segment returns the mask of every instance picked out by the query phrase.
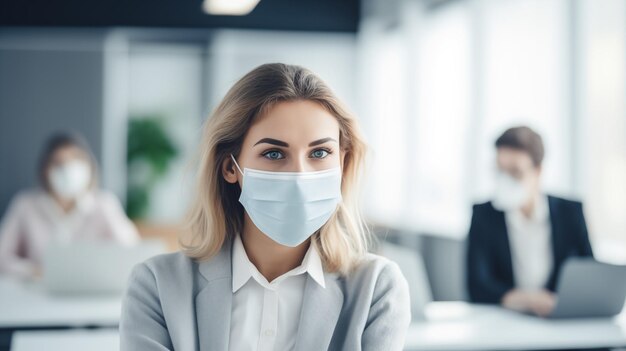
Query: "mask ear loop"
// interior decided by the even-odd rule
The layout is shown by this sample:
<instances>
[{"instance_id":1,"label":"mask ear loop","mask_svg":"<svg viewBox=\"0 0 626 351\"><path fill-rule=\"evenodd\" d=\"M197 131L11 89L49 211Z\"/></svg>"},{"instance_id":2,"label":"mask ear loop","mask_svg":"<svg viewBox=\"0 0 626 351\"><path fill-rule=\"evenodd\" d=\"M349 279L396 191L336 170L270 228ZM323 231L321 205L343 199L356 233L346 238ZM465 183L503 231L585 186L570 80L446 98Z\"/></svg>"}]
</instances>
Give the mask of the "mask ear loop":
<instances>
[{"instance_id":1,"label":"mask ear loop","mask_svg":"<svg viewBox=\"0 0 626 351\"><path fill-rule=\"evenodd\" d=\"M240 167L239 166L237 162L232 154L232 152L230 155L232 160L233 160L234 163L237 168L242 175L244 174Z\"/></svg>"}]
</instances>

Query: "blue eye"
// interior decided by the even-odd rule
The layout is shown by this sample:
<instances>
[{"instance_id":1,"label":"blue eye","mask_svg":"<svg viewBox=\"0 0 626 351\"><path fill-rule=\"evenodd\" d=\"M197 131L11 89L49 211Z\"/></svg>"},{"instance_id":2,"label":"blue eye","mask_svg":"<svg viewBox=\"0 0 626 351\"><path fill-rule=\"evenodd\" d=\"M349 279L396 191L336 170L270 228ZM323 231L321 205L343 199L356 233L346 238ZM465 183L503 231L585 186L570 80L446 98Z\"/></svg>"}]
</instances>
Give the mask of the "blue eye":
<instances>
[{"instance_id":1,"label":"blue eye","mask_svg":"<svg viewBox=\"0 0 626 351\"><path fill-rule=\"evenodd\" d=\"M326 150L322 149L317 149L312 152L311 155L314 158L324 158L330 153Z\"/></svg>"},{"instance_id":2,"label":"blue eye","mask_svg":"<svg viewBox=\"0 0 626 351\"><path fill-rule=\"evenodd\" d=\"M271 150L263 154L264 157L271 160L277 160L282 159L284 158L283 154L279 151L275 150Z\"/></svg>"}]
</instances>

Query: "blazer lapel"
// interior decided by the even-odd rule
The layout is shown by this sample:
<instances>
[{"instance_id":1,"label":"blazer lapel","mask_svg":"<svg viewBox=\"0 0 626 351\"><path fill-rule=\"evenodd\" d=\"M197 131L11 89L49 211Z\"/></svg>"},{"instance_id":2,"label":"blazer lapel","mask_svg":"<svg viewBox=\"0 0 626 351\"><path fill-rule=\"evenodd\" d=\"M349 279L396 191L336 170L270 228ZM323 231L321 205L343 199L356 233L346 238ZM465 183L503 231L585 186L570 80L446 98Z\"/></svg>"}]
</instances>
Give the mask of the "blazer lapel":
<instances>
[{"instance_id":1,"label":"blazer lapel","mask_svg":"<svg viewBox=\"0 0 626 351\"><path fill-rule=\"evenodd\" d=\"M328 350L343 304L343 293L339 286L336 274L329 273L325 273L325 288L316 283L309 275L307 277L296 341L296 350Z\"/></svg>"},{"instance_id":2,"label":"blazer lapel","mask_svg":"<svg viewBox=\"0 0 626 351\"><path fill-rule=\"evenodd\" d=\"M202 262L199 265L200 274L207 280L206 284L197 295L195 301L196 309L197 331L200 350L218 350L227 351L229 343L231 310L232 302L232 289L231 240L227 239L223 246L221 251L214 257L208 261Z\"/></svg>"}]
</instances>

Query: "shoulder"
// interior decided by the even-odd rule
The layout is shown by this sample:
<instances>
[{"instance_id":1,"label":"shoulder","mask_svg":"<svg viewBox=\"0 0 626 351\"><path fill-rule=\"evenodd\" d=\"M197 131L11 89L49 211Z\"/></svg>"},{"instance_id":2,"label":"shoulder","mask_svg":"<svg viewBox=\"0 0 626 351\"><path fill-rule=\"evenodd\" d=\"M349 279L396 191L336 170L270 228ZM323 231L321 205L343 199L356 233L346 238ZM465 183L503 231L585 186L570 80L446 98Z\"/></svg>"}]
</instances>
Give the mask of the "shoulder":
<instances>
[{"instance_id":1,"label":"shoulder","mask_svg":"<svg viewBox=\"0 0 626 351\"><path fill-rule=\"evenodd\" d=\"M137 278L153 277L155 280L168 282L169 281L174 281L193 271L194 261L190 258L181 252L174 252L176 253L161 254L148 259L145 261L136 265L133 270L133 276Z\"/></svg>"},{"instance_id":2,"label":"shoulder","mask_svg":"<svg viewBox=\"0 0 626 351\"><path fill-rule=\"evenodd\" d=\"M403 327L409 324L411 317L410 296L408 283L396 263L386 258L372 254L366 254L356 269L345 277L344 290L344 303L346 307L358 315L357 311L363 311L363 315L367 315L368 324L374 319L383 319L389 321L388 323L399 323Z\"/></svg>"},{"instance_id":3,"label":"shoulder","mask_svg":"<svg viewBox=\"0 0 626 351\"><path fill-rule=\"evenodd\" d=\"M550 206L554 206L567 211L582 211L582 202L574 199L570 199L551 195L547 195Z\"/></svg>"},{"instance_id":4,"label":"shoulder","mask_svg":"<svg viewBox=\"0 0 626 351\"><path fill-rule=\"evenodd\" d=\"M357 272L372 274L377 276L382 274L385 275L389 274L396 277L402 277L398 265L394 262L387 258L376 254L370 253L366 253L360 262L355 268Z\"/></svg>"},{"instance_id":5,"label":"shoulder","mask_svg":"<svg viewBox=\"0 0 626 351\"><path fill-rule=\"evenodd\" d=\"M492 212L497 211L494 207L491 201L487 201L485 202L477 203L472 206L473 212L475 214L479 214Z\"/></svg>"},{"instance_id":6,"label":"shoulder","mask_svg":"<svg viewBox=\"0 0 626 351\"><path fill-rule=\"evenodd\" d=\"M193 260L182 253L181 252L158 255L134 266L129 278L126 290L125 305L128 305L133 298L143 300L146 304L150 304L154 307L168 301L174 301L183 299L187 296L192 296L194 287L194 281L195 277Z\"/></svg>"},{"instance_id":7,"label":"shoulder","mask_svg":"<svg viewBox=\"0 0 626 351\"><path fill-rule=\"evenodd\" d=\"M47 196L43 190L37 189L27 189L17 192L11 199L9 205L9 209L14 212L23 210L32 207L36 204L40 202L44 196Z\"/></svg>"},{"instance_id":8,"label":"shoulder","mask_svg":"<svg viewBox=\"0 0 626 351\"><path fill-rule=\"evenodd\" d=\"M377 255L371 253L367 253L352 271L345 276L344 278L349 286L353 286L357 288L361 291L365 291L369 290L373 292L377 290L393 288L402 289L408 289L408 285L405 278L397 264L387 258Z\"/></svg>"},{"instance_id":9,"label":"shoulder","mask_svg":"<svg viewBox=\"0 0 626 351\"><path fill-rule=\"evenodd\" d=\"M484 226L491 226L493 221L503 215L503 212L496 209L491 201L486 202L478 203L473 205L472 211L470 231L470 236L473 237L479 235L485 235L489 236L494 231L488 230L478 230Z\"/></svg>"},{"instance_id":10,"label":"shoulder","mask_svg":"<svg viewBox=\"0 0 626 351\"><path fill-rule=\"evenodd\" d=\"M134 266L129 278L128 287L128 291L142 291L146 294L151 295L158 295L166 298L173 294L184 292L185 289L192 289L195 275L194 270L195 262L190 258L180 252L172 253L158 255Z\"/></svg>"},{"instance_id":11,"label":"shoulder","mask_svg":"<svg viewBox=\"0 0 626 351\"><path fill-rule=\"evenodd\" d=\"M113 192L106 190L100 189L96 189L91 191L91 195L97 204L107 206L121 206L121 203L118 197Z\"/></svg>"},{"instance_id":12,"label":"shoulder","mask_svg":"<svg viewBox=\"0 0 626 351\"><path fill-rule=\"evenodd\" d=\"M20 191L14 195L12 199L12 203L20 204L27 203L31 203L39 201L42 197L49 196L45 191L37 188L29 189Z\"/></svg>"}]
</instances>

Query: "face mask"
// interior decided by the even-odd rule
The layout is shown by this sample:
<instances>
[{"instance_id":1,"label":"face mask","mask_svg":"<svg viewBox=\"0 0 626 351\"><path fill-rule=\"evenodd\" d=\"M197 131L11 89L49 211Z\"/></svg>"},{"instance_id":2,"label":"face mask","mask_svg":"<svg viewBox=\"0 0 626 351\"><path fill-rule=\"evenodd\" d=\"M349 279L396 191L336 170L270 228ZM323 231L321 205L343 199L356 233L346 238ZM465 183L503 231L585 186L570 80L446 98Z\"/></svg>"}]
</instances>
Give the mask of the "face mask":
<instances>
[{"instance_id":1,"label":"face mask","mask_svg":"<svg viewBox=\"0 0 626 351\"><path fill-rule=\"evenodd\" d=\"M230 154L237 168L243 176L242 191L239 200L255 225L265 234L279 244L292 247L298 246L324 225L333 214L341 200L341 187L342 173L339 167L323 171L309 172L275 172L256 170L246 168L242 171L232 154Z\"/></svg>"},{"instance_id":2,"label":"face mask","mask_svg":"<svg viewBox=\"0 0 626 351\"><path fill-rule=\"evenodd\" d=\"M497 177L494 198L492 203L496 209L503 211L515 210L520 208L528 199L530 194L524 184L511 176L503 172L500 172Z\"/></svg>"},{"instance_id":3,"label":"face mask","mask_svg":"<svg viewBox=\"0 0 626 351\"><path fill-rule=\"evenodd\" d=\"M91 170L89 164L80 160L73 160L65 163L65 164L52 168L49 173L49 182L54 193L63 198L68 199L75 199L83 192L87 189L91 179Z\"/></svg>"}]
</instances>

